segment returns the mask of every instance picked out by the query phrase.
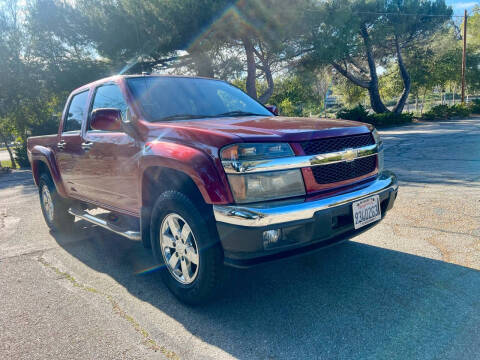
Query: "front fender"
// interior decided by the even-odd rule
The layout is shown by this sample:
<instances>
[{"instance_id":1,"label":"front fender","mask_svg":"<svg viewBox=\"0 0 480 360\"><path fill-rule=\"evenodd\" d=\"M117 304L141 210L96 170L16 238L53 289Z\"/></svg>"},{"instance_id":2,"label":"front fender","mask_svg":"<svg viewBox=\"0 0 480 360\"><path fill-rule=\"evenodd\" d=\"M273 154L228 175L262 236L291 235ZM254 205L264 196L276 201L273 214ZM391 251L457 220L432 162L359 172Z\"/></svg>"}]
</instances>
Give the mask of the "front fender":
<instances>
[{"instance_id":1,"label":"front fender","mask_svg":"<svg viewBox=\"0 0 480 360\"><path fill-rule=\"evenodd\" d=\"M155 141L146 145L139 163L140 174L144 174L145 170L151 167L164 167L183 172L193 180L203 197L205 202L209 204L225 204L232 203L233 199L225 174L217 167L222 165L219 160L215 160L202 151L185 145L168 142ZM139 181L140 185L143 182Z\"/></svg>"},{"instance_id":2,"label":"front fender","mask_svg":"<svg viewBox=\"0 0 480 360\"><path fill-rule=\"evenodd\" d=\"M60 172L56 163L53 151L49 148L44 146L39 145L35 145L29 152L28 156L30 160L32 169L32 174L36 185L38 185L39 178L40 174L39 172L40 162L44 163L47 167L50 173L52 179L56 187L58 193L63 197L67 197L67 195L63 183Z\"/></svg>"}]
</instances>

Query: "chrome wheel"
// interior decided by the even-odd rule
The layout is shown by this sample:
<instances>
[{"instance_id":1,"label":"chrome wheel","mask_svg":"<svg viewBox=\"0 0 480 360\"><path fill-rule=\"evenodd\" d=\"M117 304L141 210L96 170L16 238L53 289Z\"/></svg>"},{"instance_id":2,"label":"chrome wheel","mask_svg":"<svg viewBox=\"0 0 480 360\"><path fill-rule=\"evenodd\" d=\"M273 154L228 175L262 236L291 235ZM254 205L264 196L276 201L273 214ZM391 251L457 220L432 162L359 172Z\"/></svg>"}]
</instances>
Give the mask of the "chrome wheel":
<instances>
[{"instance_id":1,"label":"chrome wheel","mask_svg":"<svg viewBox=\"0 0 480 360\"><path fill-rule=\"evenodd\" d=\"M194 234L186 221L179 214L171 213L166 216L162 222L159 236L161 250L166 266L175 279L182 284L190 284L196 279L199 267L199 251Z\"/></svg>"},{"instance_id":2,"label":"chrome wheel","mask_svg":"<svg viewBox=\"0 0 480 360\"><path fill-rule=\"evenodd\" d=\"M54 206L49 188L45 183L42 188L42 205L44 209L49 222L53 222L54 218Z\"/></svg>"}]
</instances>

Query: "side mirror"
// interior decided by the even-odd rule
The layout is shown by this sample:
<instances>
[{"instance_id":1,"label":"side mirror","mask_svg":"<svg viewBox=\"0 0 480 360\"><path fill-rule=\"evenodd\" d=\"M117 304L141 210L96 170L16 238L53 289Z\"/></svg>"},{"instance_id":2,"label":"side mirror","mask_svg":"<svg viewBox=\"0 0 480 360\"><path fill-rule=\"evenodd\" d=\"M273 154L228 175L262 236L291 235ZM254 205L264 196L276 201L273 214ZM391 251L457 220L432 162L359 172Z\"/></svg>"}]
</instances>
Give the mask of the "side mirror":
<instances>
[{"instance_id":1,"label":"side mirror","mask_svg":"<svg viewBox=\"0 0 480 360\"><path fill-rule=\"evenodd\" d=\"M270 112L276 116L280 115L279 114L279 112L277 106L273 105L265 105L265 106Z\"/></svg>"},{"instance_id":2,"label":"side mirror","mask_svg":"<svg viewBox=\"0 0 480 360\"><path fill-rule=\"evenodd\" d=\"M120 109L108 108L99 108L92 111L90 122L90 127L94 130L113 131L117 131L121 130L122 126L121 121L122 115Z\"/></svg>"}]
</instances>

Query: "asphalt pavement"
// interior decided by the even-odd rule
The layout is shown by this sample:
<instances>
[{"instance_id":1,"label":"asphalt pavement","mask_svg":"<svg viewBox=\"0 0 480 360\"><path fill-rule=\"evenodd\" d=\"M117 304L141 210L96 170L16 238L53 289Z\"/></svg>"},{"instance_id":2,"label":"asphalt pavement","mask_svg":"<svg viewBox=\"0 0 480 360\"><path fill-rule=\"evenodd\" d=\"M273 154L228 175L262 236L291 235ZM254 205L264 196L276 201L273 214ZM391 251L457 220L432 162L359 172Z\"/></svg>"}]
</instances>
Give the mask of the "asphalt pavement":
<instances>
[{"instance_id":1,"label":"asphalt pavement","mask_svg":"<svg viewBox=\"0 0 480 360\"><path fill-rule=\"evenodd\" d=\"M0 150L0 161L3 161L10 160L10 158L9 154L7 150Z\"/></svg>"},{"instance_id":2,"label":"asphalt pavement","mask_svg":"<svg viewBox=\"0 0 480 360\"><path fill-rule=\"evenodd\" d=\"M192 309L177 302L162 283L151 255L141 244L112 234L79 220L70 236L52 235L44 224L35 187L28 170L0 176L0 359L117 359L121 358L250 359L478 359L480 346L480 118L468 120L419 124L382 131L386 150L386 167L398 173L401 186L395 207L378 226L346 243L305 257L242 271L232 270L222 297L212 304Z\"/></svg>"}]
</instances>

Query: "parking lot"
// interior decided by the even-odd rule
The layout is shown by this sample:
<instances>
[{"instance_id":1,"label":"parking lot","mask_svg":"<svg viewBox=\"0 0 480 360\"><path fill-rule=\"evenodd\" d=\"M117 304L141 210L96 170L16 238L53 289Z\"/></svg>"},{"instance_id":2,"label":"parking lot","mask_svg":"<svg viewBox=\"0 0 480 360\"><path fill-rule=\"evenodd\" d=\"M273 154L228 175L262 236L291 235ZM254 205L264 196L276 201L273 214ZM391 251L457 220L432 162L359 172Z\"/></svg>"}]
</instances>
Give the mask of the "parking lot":
<instances>
[{"instance_id":1,"label":"parking lot","mask_svg":"<svg viewBox=\"0 0 480 360\"><path fill-rule=\"evenodd\" d=\"M19 171L0 177L0 358L78 359L91 358L180 358L305 359L309 358L380 359L475 359L480 351L480 117L467 120L418 124L381 131L385 144L386 167L397 173L401 186L395 207L378 226L346 243L300 258L242 271L232 270L222 298L210 305L192 308L179 304L163 284L157 272L150 270L154 264L151 254L138 243L112 234L82 221L77 222L72 236L51 235L43 221L36 190L29 171Z\"/></svg>"}]
</instances>

